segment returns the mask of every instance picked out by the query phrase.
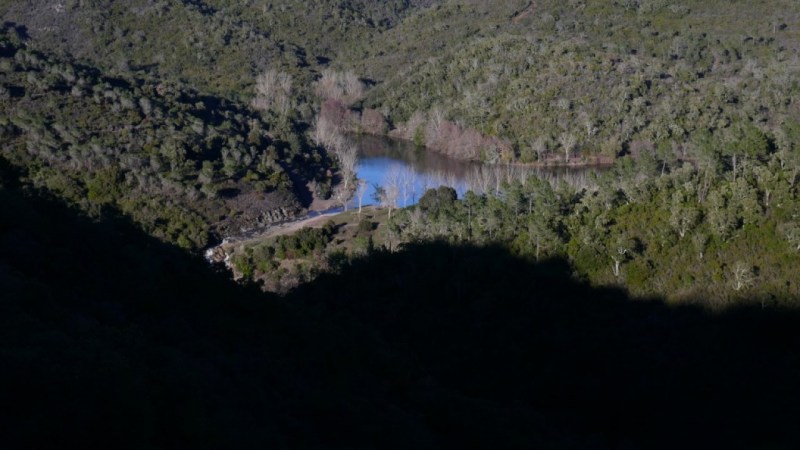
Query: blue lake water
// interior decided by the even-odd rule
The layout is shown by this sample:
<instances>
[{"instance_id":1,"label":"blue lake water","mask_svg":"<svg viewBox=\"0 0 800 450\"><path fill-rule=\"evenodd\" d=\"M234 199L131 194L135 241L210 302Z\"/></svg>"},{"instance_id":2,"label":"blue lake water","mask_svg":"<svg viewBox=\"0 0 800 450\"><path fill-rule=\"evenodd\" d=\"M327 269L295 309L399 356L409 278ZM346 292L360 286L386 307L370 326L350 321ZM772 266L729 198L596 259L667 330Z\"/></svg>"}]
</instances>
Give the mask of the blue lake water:
<instances>
[{"instance_id":1,"label":"blue lake water","mask_svg":"<svg viewBox=\"0 0 800 450\"><path fill-rule=\"evenodd\" d=\"M358 179L364 181L366 185L362 200L363 205L376 204L375 187L380 186L386 189L394 189L397 207L412 206L427 189L442 186L454 187L460 197L470 189L479 194L499 192L503 181L523 180L531 176L542 177L554 183L564 181L577 187L584 187L591 183L590 174L596 169L550 168L545 169L504 165L490 165L467 161L453 159L428 150L417 148L412 143L371 136L360 136L353 139L358 149L359 159L356 169ZM350 207L358 207L358 195L350 201Z\"/></svg>"}]
</instances>

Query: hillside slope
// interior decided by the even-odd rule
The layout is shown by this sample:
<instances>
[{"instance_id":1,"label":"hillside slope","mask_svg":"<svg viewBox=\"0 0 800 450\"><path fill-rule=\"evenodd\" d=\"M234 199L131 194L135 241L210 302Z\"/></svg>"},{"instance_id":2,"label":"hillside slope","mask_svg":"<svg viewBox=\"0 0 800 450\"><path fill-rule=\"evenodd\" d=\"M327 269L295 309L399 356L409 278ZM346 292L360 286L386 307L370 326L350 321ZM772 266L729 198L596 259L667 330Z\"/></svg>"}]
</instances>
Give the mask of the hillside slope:
<instances>
[{"instance_id":1,"label":"hillside slope","mask_svg":"<svg viewBox=\"0 0 800 450\"><path fill-rule=\"evenodd\" d=\"M724 445L729 448L794 448L800 441L795 425L798 418L798 316L794 312L743 310L711 315L693 308L670 308L657 301L633 301L617 290L596 290L570 279L570 269L558 261L531 265L499 249L428 244L399 253L379 253L305 286L283 301L231 282L198 259L144 235L124 219L95 221L19 185L4 167L0 192L0 318L0 401L15 407L2 410L0 436L8 448L41 448L56 445L131 448L482 448L543 446L549 448L674 448L678 446Z\"/></svg>"},{"instance_id":2,"label":"hillside slope","mask_svg":"<svg viewBox=\"0 0 800 450\"><path fill-rule=\"evenodd\" d=\"M4 18L26 28L32 47L72 55L113 74L146 73L168 80L183 81L201 91L249 103L254 93L255 77L267 68L292 76L293 114L310 124L319 104L312 85L326 67L353 72L374 86L363 105L383 112L391 122L401 127L408 138L422 132L423 142L436 149L449 138L437 135L442 119L508 142L503 159L531 162L545 158L603 155L610 158L638 146L660 148L691 160L691 146L704 131L732 141L730 130L740 123L752 123L779 142L781 125L797 119L797 60L800 47L800 7L793 1L730 2L690 0L677 4L657 0L614 2L595 0L560 2L554 0L485 2L472 0L367 2L359 1L276 2L182 1L68 4L5 0L0 5ZM493 148L472 156L494 161Z\"/></svg>"},{"instance_id":3,"label":"hillside slope","mask_svg":"<svg viewBox=\"0 0 800 450\"><path fill-rule=\"evenodd\" d=\"M2 0L0 4L0 16L25 28L34 48L71 56L115 74L146 72L174 81L183 81L201 91L249 102L256 75L268 68L284 71L293 75L301 92L309 86L319 68L336 57L341 48L364 39L375 31L392 26L411 10L433 4L433 0L396 0L377 2L358 0L318 0L311 2L284 0L277 2L246 2L226 0L197 1L167 0L156 2L141 0L118 2L107 0L88 2L45 2L26 0Z\"/></svg>"},{"instance_id":4,"label":"hillside slope","mask_svg":"<svg viewBox=\"0 0 800 450\"><path fill-rule=\"evenodd\" d=\"M6 28L0 32L0 132L3 138L0 155L27 171L27 178L91 212L110 205L128 214L152 234L188 248L204 248L213 234L219 235L232 228L251 227L292 216L302 207L301 199L310 195L306 184L312 180L331 184L325 173L331 162L295 130L292 124L265 117L246 106L220 97L203 94L186 85L161 80L149 75L112 77L97 69L30 49L20 29Z\"/></svg>"},{"instance_id":5,"label":"hillside slope","mask_svg":"<svg viewBox=\"0 0 800 450\"><path fill-rule=\"evenodd\" d=\"M800 48L800 5L791 1L732 2L710 1L686 1L679 4L660 1L612 2L597 0L564 2L541 0L530 6L528 2L451 2L419 12L361 46L355 48L338 62L379 81L364 104L385 111L394 123L414 128L405 131L409 137L421 130L429 146L440 147L441 119L508 140L514 152L506 158L532 162L544 157L563 158L603 154L612 157L640 144L692 159L691 146L703 132L711 132L732 143L731 130L740 124L754 124L780 141L781 125L798 120L798 52ZM513 20L528 4L530 9L522 20Z\"/></svg>"}]
</instances>

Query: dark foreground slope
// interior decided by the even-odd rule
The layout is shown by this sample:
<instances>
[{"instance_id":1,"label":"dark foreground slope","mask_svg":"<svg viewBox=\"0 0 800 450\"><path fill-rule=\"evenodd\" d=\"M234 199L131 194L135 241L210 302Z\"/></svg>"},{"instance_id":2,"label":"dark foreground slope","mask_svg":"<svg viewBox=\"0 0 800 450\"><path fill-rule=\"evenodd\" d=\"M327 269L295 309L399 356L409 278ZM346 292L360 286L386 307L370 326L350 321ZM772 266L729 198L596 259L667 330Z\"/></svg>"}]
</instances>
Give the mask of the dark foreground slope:
<instances>
[{"instance_id":1,"label":"dark foreground slope","mask_svg":"<svg viewBox=\"0 0 800 450\"><path fill-rule=\"evenodd\" d=\"M656 301L632 301L616 290L596 290L568 278L569 269L560 262L532 265L492 248L458 248L433 244L393 254L378 254L316 281L282 300L230 282L199 260L149 237L118 218L93 222L54 202L9 185L8 176L0 193L0 399L2 410L0 437L6 448L41 448L71 444L92 448L500 448L514 446L549 448L665 448L706 446L736 448L797 448L797 435L800 323L797 313L765 310L740 310L714 316L692 308L671 309Z\"/></svg>"},{"instance_id":2,"label":"dark foreground slope","mask_svg":"<svg viewBox=\"0 0 800 450\"><path fill-rule=\"evenodd\" d=\"M43 448L68 442L87 447L168 448L268 448L331 443L332 432L323 433L321 424L309 423L309 418L321 414L334 415L349 424L366 423L389 409L381 394L391 377L385 372L398 366L390 354L380 370L366 363L384 358L373 338L356 329L346 329L260 293L258 289L239 286L201 260L146 235L124 219L110 218L96 223L51 200L32 197L6 185L0 189L0 361L0 404L4 405L0 438L7 448ZM348 412L338 406L359 403ZM401 421L375 419L375 423L392 423Z\"/></svg>"}]
</instances>

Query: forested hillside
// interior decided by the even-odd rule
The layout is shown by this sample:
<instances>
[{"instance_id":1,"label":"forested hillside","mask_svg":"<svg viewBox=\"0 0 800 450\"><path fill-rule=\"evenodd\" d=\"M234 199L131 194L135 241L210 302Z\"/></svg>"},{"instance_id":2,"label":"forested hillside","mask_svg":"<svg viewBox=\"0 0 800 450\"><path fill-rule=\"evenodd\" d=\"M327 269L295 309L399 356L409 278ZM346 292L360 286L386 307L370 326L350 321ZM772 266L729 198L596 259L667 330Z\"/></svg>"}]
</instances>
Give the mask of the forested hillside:
<instances>
[{"instance_id":1,"label":"forested hillside","mask_svg":"<svg viewBox=\"0 0 800 450\"><path fill-rule=\"evenodd\" d=\"M4 17L24 27L30 46L87 61L110 74L145 73L164 79L183 81L200 91L248 103L256 92L256 76L271 69L287 80L285 91L292 105L287 114L311 125L321 103L315 83L326 68L352 73L370 87L364 100L347 106L380 112L400 136L458 157L491 161L562 162L608 161L619 155L640 150L656 153L663 158L694 160L697 140L710 131L725 144L737 141L742 126L751 125L770 137L773 146L786 146L785 125L797 120L798 65L800 5L790 0L752 2L688 0L678 3L655 0L627 1L423 1L361 2L357 1L281 2L165 2L108 2L82 3L4 2L0 7Z\"/></svg>"},{"instance_id":2,"label":"forested hillside","mask_svg":"<svg viewBox=\"0 0 800 450\"><path fill-rule=\"evenodd\" d=\"M246 2L226 0L197 1L171 0L152 1L140 0L121 2L106 0L87 2L52 2L3 0L0 4L0 12L5 20L24 26L34 48L68 54L114 74L148 72L163 78L183 81L201 91L248 101L253 92L255 75L267 69L281 70L295 77L302 102L318 69L337 57L340 50L396 23L413 9L426 6L433 0L347 1L321 0L312 1Z\"/></svg>"},{"instance_id":3,"label":"forested hillside","mask_svg":"<svg viewBox=\"0 0 800 450\"><path fill-rule=\"evenodd\" d=\"M133 218L150 233L187 248L199 249L239 228L252 228L292 217L315 198L329 198L336 179L334 164L326 151L307 139L306 132L313 121L317 102L313 86L320 70L336 56L335 46L358 40L361 36L393 25L413 8L425 6L428 2L322 2L313 8L302 2L259 6L232 2L0 2L3 19L0 113L3 136L3 157L25 170L31 181L95 213L108 206ZM280 79L280 109L266 79L257 87L258 75L266 72Z\"/></svg>"},{"instance_id":4,"label":"forested hillside","mask_svg":"<svg viewBox=\"0 0 800 450\"><path fill-rule=\"evenodd\" d=\"M549 449L800 448L800 311L800 2L793 0L312 0L0 0L0 382L0 445L6 448L314 448L545 448ZM359 177L356 133L398 139L418 156L452 156L477 180L470 190L444 187L414 191L414 171L389 170L383 182L372 185L375 205L361 211L367 183ZM561 165L595 174L578 186L530 175Z\"/></svg>"},{"instance_id":5,"label":"forested hillside","mask_svg":"<svg viewBox=\"0 0 800 450\"><path fill-rule=\"evenodd\" d=\"M554 185L536 176L519 177L508 171L502 178L487 171L483 190L469 191L460 200L452 187L427 190L416 205L387 214L352 214L333 224L273 240L256 240L228 247L235 276L264 283L271 291L315 277L320 271L335 271L350 258L358 257L379 248L396 249L410 243L444 241L454 244L500 245L516 255L534 261L552 257L568 258L577 276L598 285L619 285L638 295L658 295L677 303L692 303L713 309L723 309L742 302L753 302L762 307L797 307L800 290L794 276L800 268L800 204L797 184L800 167L766 151L766 141L761 141L761 151L753 154L741 153L737 171L724 165L715 142L706 142L708 155L696 168L689 163L668 173L661 162L646 155L619 159L616 167L596 177L593 187L578 189L565 183Z\"/></svg>"},{"instance_id":6,"label":"forested hillside","mask_svg":"<svg viewBox=\"0 0 800 450\"><path fill-rule=\"evenodd\" d=\"M640 148L670 158L694 159L698 137L711 131L726 146L738 141L741 126L753 126L771 136L775 146L786 146L782 126L798 121L798 52L800 48L800 4L793 1L606 1L602 0L568 1L539 0L532 2L448 2L441 7L424 11L354 50L346 63L379 82L365 102L386 112L408 138L420 133L427 144L457 156L493 160L500 158L530 162L553 158L566 162L575 157L614 156ZM447 145L468 128L506 139L510 150Z\"/></svg>"},{"instance_id":7,"label":"forested hillside","mask_svg":"<svg viewBox=\"0 0 800 450\"><path fill-rule=\"evenodd\" d=\"M7 26L0 36L0 128L3 137L2 156L25 170L30 181L94 212L110 206L140 222L148 232L187 248L203 248L209 243L210 233L221 233L230 228L249 227L293 216L303 206L298 198L311 180L330 185L331 179L324 174L330 162L298 133L291 122L267 122L257 111L225 98L203 94L182 83L163 80L147 74L112 77L95 68L29 49L22 30Z\"/></svg>"}]
</instances>

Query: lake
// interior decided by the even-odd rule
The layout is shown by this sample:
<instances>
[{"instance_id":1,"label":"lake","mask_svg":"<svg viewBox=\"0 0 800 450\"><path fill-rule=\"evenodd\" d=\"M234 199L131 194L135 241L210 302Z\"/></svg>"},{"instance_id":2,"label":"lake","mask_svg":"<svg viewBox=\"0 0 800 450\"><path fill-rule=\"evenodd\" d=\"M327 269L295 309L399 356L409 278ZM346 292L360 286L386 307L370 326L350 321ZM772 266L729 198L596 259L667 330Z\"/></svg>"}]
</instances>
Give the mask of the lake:
<instances>
[{"instance_id":1,"label":"lake","mask_svg":"<svg viewBox=\"0 0 800 450\"><path fill-rule=\"evenodd\" d=\"M366 189L363 195L363 205L377 204L374 197L376 186L394 190L397 198L397 207L412 206L427 189L443 186L453 187L460 197L470 189L478 194L499 192L503 181L522 180L535 175L556 184L564 181L578 188L586 187L592 183L591 174L599 169L593 168L569 168L565 167L537 168L515 165L496 164L492 165L455 159L416 146L409 142L374 136L357 136L352 138L358 150L359 160L356 169L357 177L366 182ZM351 207L358 207L358 198L354 197L350 202Z\"/></svg>"}]
</instances>

